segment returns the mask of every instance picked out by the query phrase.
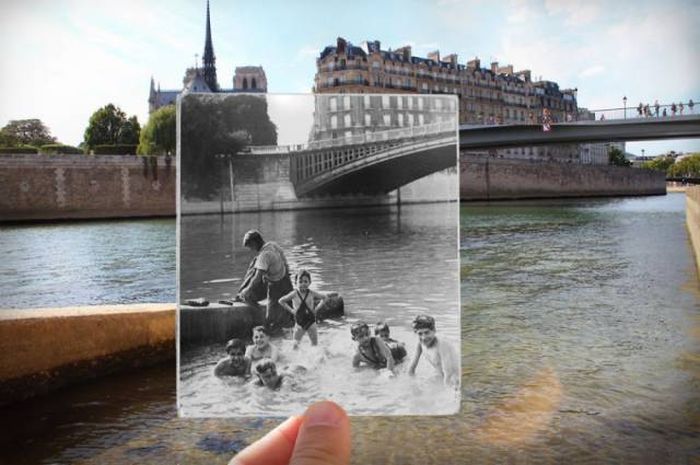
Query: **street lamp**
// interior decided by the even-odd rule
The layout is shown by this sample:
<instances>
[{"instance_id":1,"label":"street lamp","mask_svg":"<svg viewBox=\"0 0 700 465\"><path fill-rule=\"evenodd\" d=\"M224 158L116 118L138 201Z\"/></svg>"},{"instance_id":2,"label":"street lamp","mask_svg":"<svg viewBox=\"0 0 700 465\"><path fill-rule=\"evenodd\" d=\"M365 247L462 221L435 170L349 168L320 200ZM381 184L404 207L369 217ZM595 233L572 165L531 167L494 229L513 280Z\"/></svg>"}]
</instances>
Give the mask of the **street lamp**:
<instances>
[{"instance_id":1,"label":"street lamp","mask_svg":"<svg viewBox=\"0 0 700 465\"><path fill-rule=\"evenodd\" d=\"M642 159L644 159L645 151L645 149L641 149L642 155Z\"/></svg>"},{"instance_id":2,"label":"street lamp","mask_svg":"<svg viewBox=\"0 0 700 465\"><path fill-rule=\"evenodd\" d=\"M626 119L626 109L627 97L625 96L623 96L624 115L624 119Z\"/></svg>"}]
</instances>

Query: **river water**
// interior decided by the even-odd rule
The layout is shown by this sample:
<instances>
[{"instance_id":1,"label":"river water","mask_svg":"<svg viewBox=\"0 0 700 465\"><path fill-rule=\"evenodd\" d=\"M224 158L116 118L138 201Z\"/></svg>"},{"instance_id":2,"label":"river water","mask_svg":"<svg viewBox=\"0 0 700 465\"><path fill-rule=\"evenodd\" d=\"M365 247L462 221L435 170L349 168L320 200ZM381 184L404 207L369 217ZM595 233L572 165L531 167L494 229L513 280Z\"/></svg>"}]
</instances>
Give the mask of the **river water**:
<instances>
[{"instance_id":1,"label":"river water","mask_svg":"<svg viewBox=\"0 0 700 465\"><path fill-rule=\"evenodd\" d=\"M460 222L461 277L462 395L460 414L442 417L353 417L353 464L547 463L693 463L700 455L700 287L685 227L684 195L670 194L664 197L478 204L462 204ZM175 366L166 366L103 379L3 410L0 463L82 463L86 464L141 463L225 464L232 454L277 424L279 419L185 419L176 417ZM235 281L196 284L193 295L224 295ZM320 291L341 290L350 299L333 275L317 268L315 285ZM373 221L396 224L396 212L390 210ZM231 278L228 272L203 281ZM305 235L291 236L301 245ZM240 231L231 231L231 237L240 237Z\"/></svg>"},{"instance_id":2,"label":"river water","mask_svg":"<svg viewBox=\"0 0 700 465\"><path fill-rule=\"evenodd\" d=\"M314 351L305 337L298 351L292 350L292 337L273 339L272 344L279 348L281 356L279 365L302 366L309 372L295 376L297 387L273 393L236 380L220 380L212 375L213 366L225 355L224 344L193 349L185 347L181 352L181 413L188 416L212 416L291 415L318 398L332 398L356 414L444 414L456 412L460 405L453 392L427 381L433 372L425 361L419 364L415 380L405 373L407 362L400 366L397 380L371 370L355 373L351 361L356 348L350 336L349 323L362 320L371 325L382 319L390 325L392 337L407 344L410 360L417 342L410 323L417 314L426 313L435 317L439 339L458 348L460 325L458 234L458 206L455 202L355 209L328 209L281 212L262 214L210 215L182 218L181 229L180 295L187 297L203 297L210 301L231 297L238 288L253 254L240 243L246 231L253 228L260 230L266 240L275 240L284 249L292 272L305 267L312 275L312 289L322 293L337 292L344 299L347 321L319 324L319 347Z\"/></svg>"}]
</instances>

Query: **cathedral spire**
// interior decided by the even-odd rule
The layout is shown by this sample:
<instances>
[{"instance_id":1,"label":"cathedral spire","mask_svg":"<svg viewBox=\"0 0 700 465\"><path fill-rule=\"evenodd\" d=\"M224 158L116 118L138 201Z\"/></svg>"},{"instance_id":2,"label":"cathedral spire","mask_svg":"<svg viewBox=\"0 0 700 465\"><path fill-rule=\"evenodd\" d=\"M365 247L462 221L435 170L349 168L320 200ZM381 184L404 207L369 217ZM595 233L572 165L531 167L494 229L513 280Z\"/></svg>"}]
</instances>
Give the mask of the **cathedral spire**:
<instances>
[{"instance_id":1,"label":"cathedral spire","mask_svg":"<svg viewBox=\"0 0 700 465\"><path fill-rule=\"evenodd\" d=\"M218 86L216 73L215 58L212 42L211 35L209 1L207 0L206 36L203 59L204 79L210 90L214 92L218 91Z\"/></svg>"}]
</instances>

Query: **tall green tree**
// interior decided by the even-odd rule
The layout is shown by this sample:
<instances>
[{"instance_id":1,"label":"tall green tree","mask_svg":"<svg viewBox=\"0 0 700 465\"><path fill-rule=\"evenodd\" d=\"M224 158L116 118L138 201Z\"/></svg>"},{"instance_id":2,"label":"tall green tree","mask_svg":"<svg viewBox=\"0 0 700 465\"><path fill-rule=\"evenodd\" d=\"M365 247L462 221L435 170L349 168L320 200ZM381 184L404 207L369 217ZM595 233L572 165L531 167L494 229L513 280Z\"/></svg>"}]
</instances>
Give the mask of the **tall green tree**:
<instances>
[{"instance_id":1,"label":"tall green tree","mask_svg":"<svg viewBox=\"0 0 700 465\"><path fill-rule=\"evenodd\" d=\"M139 142L140 126L135 115L127 119L126 114L118 107L110 103L94 112L90 118L88 126L85 131L84 136L85 145L89 148L107 144L111 145L120 144L137 145Z\"/></svg>"},{"instance_id":2,"label":"tall green tree","mask_svg":"<svg viewBox=\"0 0 700 465\"><path fill-rule=\"evenodd\" d=\"M670 156L664 156L662 157L658 157L652 160L647 161L642 163L641 166L642 168L655 170L660 171L666 173L675 161L674 157Z\"/></svg>"},{"instance_id":3,"label":"tall green tree","mask_svg":"<svg viewBox=\"0 0 700 465\"><path fill-rule=\"evenodd\" d=\"M157 110L151 114L147 123L141 131L139 145L137 153L144 155L174 155L176 147L176 108L172 105L168 105Z\"/></svg>"},{"instance_id":4,"label":"tall green tree","mask_svg":"<svg viewBox=\"0 0 700 465\"><path fill-rule=\"evenodd\" d=\"M238 95L190 94L183 98L181 104L180 140L181 148L180 162L181 178L181 194L187 198L197 198L210 200L216 197L228 172L224 163L226 156L234 155L247 145L277 145L277 129L268 114L267 103L264 96Z\"/></svg>"},{"instance_id":5,"label":"tall green tree","mask_svg":"<svg viewBox=\"0 0 700 465\"><path fill-rule=\"evenodd\" d=\"M0 131L0 145L9 146L29 145L37 147L42 145L56 143L56 138L51 136L49 128L43 124L40 119L24 119L22 120L12 120L4 127Z\"/></svg>"},{"instance_id":6,"label":"tall green tree","mask_svg":"<svg viewBox=\"0 0 700 465\"><path fill-rule=\"evenodd\" d=\"M696 178L700 177L700 153L696 153L689 156L684 157L668 169L668 176L673 177L691 177Z\"/></svg>"},{"instance_id":7,"label":"tall green tree","mask_svg":"<svg viewBox=\"0 0 700 465\"><path fill-rule=\"evenodd\" d=\"M625 157L623 152L619 148L615 147L611 147L608 153L609 157L609 164L617 166L631 166L631 162Z\"/></svg>"}]
</instances>

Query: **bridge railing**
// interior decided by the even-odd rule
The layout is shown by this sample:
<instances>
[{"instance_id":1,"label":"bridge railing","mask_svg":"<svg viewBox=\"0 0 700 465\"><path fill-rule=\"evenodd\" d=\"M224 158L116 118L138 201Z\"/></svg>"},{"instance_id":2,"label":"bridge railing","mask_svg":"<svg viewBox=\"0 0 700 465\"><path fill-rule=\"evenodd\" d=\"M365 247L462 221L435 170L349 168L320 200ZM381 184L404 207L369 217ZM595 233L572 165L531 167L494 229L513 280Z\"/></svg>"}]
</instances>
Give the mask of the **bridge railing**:
<instances>
[{"instance_id":1,"label":"bridge railing","mask_svg":"<svg viewBox=\"0 0 700 465\"><path fill-rule=\"evenodd\" d=\"M443 133L452 132L456 130L455 121L448 121L425 125L408 127L374 132L368 132L351 136L314 141L307 144L307 149L319 149L328 148L387 141L399 139L413 138Z\"/></svg>"},{"instance_id":2,"label":"bridge railing","mask_svg":"<svg viewBox=\"0 0 700 465\"><path fill-rule=\"evenodd\" d=\"M696 100L691 99L684 102L675 102L660 104L645 102L640 105L623 107L589 110L594 116L595 120L608 120L656 118L670 118L674 117L700 114L700 109Z\"/></svg>"}]
</instances>

